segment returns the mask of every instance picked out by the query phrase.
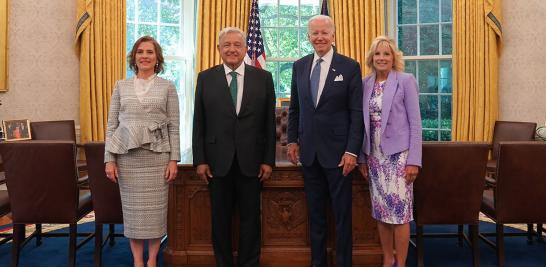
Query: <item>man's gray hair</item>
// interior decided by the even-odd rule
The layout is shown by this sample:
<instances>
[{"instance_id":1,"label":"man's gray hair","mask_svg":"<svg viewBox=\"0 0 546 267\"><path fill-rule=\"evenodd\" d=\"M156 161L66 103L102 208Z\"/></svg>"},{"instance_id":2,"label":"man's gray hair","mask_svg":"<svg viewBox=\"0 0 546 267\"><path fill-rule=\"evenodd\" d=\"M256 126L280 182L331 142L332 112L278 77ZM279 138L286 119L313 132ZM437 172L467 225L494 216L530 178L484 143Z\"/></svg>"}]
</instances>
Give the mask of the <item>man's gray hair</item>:
<instances>
[{"instance_id":1,"label":"man's gray hair","mask_svg":"<svg viewBox=\"0 0 546 267\"><path fill-rule=\"evenodd\" d=\"M218 37L218 41L221 45L221 41L224 36L229 33L237 33L241 35L242 41L246 47L246 34L240 29L236 27L225 27L219 32Z\"/></svg>"},{"instance_id":2,"label":"man's gray hair","mask_svg":"<svg viewBox=\"0 0 546 267\"><path fill-rule=\"evenodd\" d=\"M330 16L322 15L316 15L312 17L311 17L308 22L308 32L309 30L309 25L310 25L312 21L319 20L323 20L327 21L330 26L332 33L335 32L335 25L333 20Z\"/></svg>"}]
</instances>

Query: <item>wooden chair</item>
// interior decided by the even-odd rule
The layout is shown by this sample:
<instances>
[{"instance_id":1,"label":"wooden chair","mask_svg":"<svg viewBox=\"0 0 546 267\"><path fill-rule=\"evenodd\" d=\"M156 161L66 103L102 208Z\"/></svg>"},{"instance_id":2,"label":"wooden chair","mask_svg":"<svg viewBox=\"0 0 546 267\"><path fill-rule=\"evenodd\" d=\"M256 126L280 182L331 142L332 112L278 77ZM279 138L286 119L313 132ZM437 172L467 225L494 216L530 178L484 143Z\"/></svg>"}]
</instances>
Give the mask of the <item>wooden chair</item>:
<instances>
[{"instance_id":1,"label":"wooden chair","mask_svg":"<svg viewBox=\"0 0 546 267\"><path fill-rule=\"evenodd\" d=\"M423 153L422 168L414 184L414 200L416 231L418 266L424 266L424 260L423 237L437 237L454 236L459 237L459 243L462 247L463 238L470 242L472 247L473 261L473 266L479 266L478 228L480 207L484 186L484 181L488 151L488 145L484 143L426 142L423 146ZM457 234L424 234L423 226L432 224L454 224L461 225ZM463 233L462 224L469 224L470 239Z\"/></svg>"},{"instance_id":2,"label":"wooden chair","mask_svg":"<svg viewBox=\"0 0 546 267\"><path fill-rule=\"evenodd\" d=\"M0 218L10 213L11 211L9 202L9 198L7 190L0 190ZM0 233L0 237L2 238L0 241L0 245L1 245L8 242L8 241L12 239L13 235L12 234L4 233Z\"/></svg>"},{"instance_id":3,"label":"wooden chair","mask_svg":"<svg viewBox=\"0 0 546 267\"><path fill-rule=\"evenodd\" d=\"M7 184L14 228L11 260L9 266L17 266L22 246L36 234L25 240L25 224L69 224L69 253L68 266L76 266L76 249L92 238L94 236L89 234L80 244L76 244L76 237L86 235L77 233L77 222L92 210L91 196L89 190L79 190L77 183L76 146L73 141L50 141L0 142L0 153L4 161ZM66 236L66 233L40 233L40 236L49 237Z\"/></svg>"},{"instance_id":4,"label":"wooden chair","mask_svg":"<svg viewBox=\"0 0 546 267\"><path fill-rule=\"evenodd\" d=\"M57 121L38 121L30 122L32 140L69 140L73 141L77 143L75 124L74 120L59 120ZM78 171L85 171L86 167L85 162L78 162Z\"/></svg>"},{"instance_id":5,"label":"wooden chair","mask_svg":"<svg viewBox=\"0 0 546 267\"><path fill-rule=\"evenodd\" d=\"M486 179L486 185L490 188L495 188L496 183L495 175L497 166L497 158L499 143L506 141L530 141L534 140L537 124L530 122L502 121L496 121L494 126L493 139L491 149L491 158L488 162L487 167L488 172ZM533 225L530 224L527 226L528 230L529 242L533 243L533 238L532 234L533 230ZM541 238L541 234L539 234L537 238Z\"/></svg>"},{"instance_id":6,"label":"wooden chair","mask_svg":"<svg viewBox=\"0 0 546 267\"><path fill-rule=\"evenodd\" d=\"M498 151L499 147L499 143L505 141L530 141L534 140L535 133L537 125L536 123L528 122L502 121L496 121L494 127L492 145L491 150L492 148L492 159L488 161L487 166L489 172L494 174L496 169L497 163L496 165Z\"/></svg>"},{"instance_id":7,"label":"wooden chair","mask_svg":"<svg viewBox=\"0 0 546 267\"><path fill-rule=\"evenodd\" d=\"M76 142L76 137L75 124L74 120L61 120L57 121L38 121L30 122L31 134L33 140L70 140Z\"/></svg>"},{"instance_id":8,"label":"wooden chair","mask_svg":"<svg viewBox=\"0 0 546 267\"><path fill-rule=\"evenodd\" d=\"M275 110L276 133L276 142L277 146L286 146L288 142L287 141L287 136L288 114L288 107L277 107Z\"/></svg>"},{"instance_id":9,"label":"wooden chair","mask_svg":"<svg viewBox=\"0 0 546 267\"><path fill-rule=\"evenodd\" d=\"M541 224L546 221L546 181L546 173L544 166L546 159L546 142L500 142L497 151L496 186L485 191L481 207L482 212L496 223L496 233L483 233L479 236L489 245L496 249L498 263L501 267L505 266L504 255L504 236L521 235L504 233L504 224L512 223ZM485 237L496 235L496 244ZM528 236L534 233L523 233Z\"/></svg>"},{"instance_id":10,"label":"wooden chair","mask_svg":"<svg viewBox=\"0 0 546 267\"><path fill-rule=\"evenodd\" d=\"M75 126L74 120L57 120L55 121L38 121L30 122L30 125L32 140L61 140L77 142ZM88 177L85 173L87 169L85 162L77 161L78 173L78 185L84 189L88 189ZM39 224L36 225L36 239L37 245L41 245L41 236L42 226Z\"/></svg>"},{"instance_id":11,"label":"wooden chair","mask_svg":"<svg viewBox=\"0 0 546 267\"><path fill-rule=\"evenodd\" d=\"M105 146L104 142L97 142L93 143L88 143L84 144L84 148L87 161L89 176L89 182L95 215L95 246L94 265L97 267L101 266L102 252L102 248L109 239L110 245L114 245L116 236L123 236L123 234L116 234L114 231L115 224L123 224L123 218L119 188L117 184L112 182L106 177L104 165L104 156ZM109 231L103 243L103 224L109 224Z\"/></svg>"}]
</instances>

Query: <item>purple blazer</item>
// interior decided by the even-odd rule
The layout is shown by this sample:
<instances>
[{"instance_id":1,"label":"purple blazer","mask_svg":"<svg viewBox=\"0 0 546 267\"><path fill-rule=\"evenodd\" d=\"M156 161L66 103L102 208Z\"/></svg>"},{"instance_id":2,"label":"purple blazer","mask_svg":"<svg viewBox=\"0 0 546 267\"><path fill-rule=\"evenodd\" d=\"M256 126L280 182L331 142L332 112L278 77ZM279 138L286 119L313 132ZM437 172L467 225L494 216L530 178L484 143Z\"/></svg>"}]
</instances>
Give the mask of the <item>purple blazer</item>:
<instances>
[{"instance_id":1,"label":"purple blazer","mask_svg":"<svg viewBox=\"0 0 546 267\"><path fill-rule=\"evenodd\" d=\"M421 118L419 104L419 89L416 81L412 74L405 73L392 70L389 74L386 82L382 101L381 142L380 146L384 154L390 155L407 150L409 150L407 165L421 166L422 148L422 133ZM363 117L366 135L361 152L359 156L359 162L366 162L366 156L370 154L371 145L369 104L376 77L374 72L363 79Z\"/></svg>"}]
</instances>

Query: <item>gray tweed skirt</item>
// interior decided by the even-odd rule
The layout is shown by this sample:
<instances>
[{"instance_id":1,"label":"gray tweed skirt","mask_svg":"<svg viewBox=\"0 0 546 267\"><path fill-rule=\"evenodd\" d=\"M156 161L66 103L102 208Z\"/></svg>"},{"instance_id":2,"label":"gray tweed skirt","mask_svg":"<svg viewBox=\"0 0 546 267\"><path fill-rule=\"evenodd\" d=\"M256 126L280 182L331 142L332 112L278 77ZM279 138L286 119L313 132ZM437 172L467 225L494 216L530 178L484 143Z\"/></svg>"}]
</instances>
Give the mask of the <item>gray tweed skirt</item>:
<instances>
[{"instance_id":1,"label":"gray tweed skirt","mask_svg":"<svg viewBox=\"0 0 546 267\"><path fill-rule=\"evenodd\" d=\"M159 153L144 149L139 148L130 150L127 154L121 154L117 155L117 162L119 174L118 181L122 205L124 225L124 234L127 238L136 239L151 239L160 238L167 233L168 184L163 176L170 157L169 153Z\"/></svg>"}]
</instances>

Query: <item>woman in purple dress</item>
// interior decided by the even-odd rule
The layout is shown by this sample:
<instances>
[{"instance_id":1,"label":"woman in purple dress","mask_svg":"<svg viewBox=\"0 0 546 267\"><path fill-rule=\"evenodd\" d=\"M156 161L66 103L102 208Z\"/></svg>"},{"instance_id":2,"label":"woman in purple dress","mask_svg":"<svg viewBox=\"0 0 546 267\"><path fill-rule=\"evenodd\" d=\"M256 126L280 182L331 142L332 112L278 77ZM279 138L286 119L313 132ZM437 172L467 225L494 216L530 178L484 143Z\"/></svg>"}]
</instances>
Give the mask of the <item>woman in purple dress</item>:
<instances>
[{"instance_id":1,"label":"woman in purple dress","mask_svg":"<svg viewBox=\"0 0 546 267\"><path fill-rule=\"evenodd\" d=\"M421 120L419 105L418 86L413 75L404 72L404 63L402 59L402 54L396 47L393 41L386 37L380 36L375 39L371 46L366 62L372 73L363 79L363 117L365 126L366 136L362 151L359 157L359 169L362 174L369 182L372 207L372 217L376 219L383 253L383 267L397 266L401 267L405 266L409 242L410 231L409 222L413 220L413 184L421 164L422 143ZM396 252L396 260L393 251L393 247Z\"/></svg>"}]
</instances>

